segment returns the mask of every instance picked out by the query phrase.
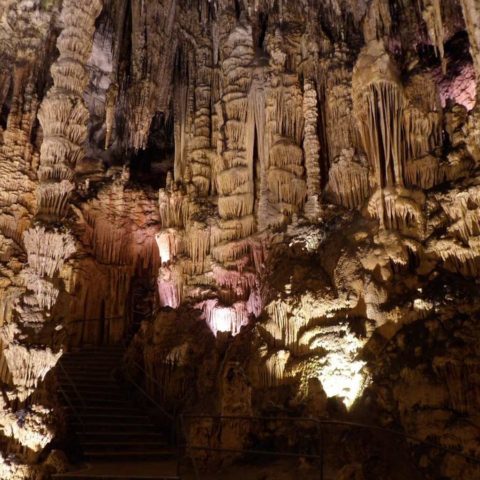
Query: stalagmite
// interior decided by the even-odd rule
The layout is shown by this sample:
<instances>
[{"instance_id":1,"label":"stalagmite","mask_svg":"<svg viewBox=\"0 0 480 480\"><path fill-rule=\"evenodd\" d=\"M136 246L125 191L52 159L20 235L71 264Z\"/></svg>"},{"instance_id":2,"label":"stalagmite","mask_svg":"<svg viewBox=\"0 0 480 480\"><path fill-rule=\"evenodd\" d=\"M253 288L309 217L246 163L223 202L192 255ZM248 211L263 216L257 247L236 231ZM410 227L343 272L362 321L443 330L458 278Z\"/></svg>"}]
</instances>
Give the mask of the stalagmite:
<instances>
[{"instance_id":1,"label":"stalagmite","mask_svg":"<svg viewBox=\"0 0 480 480\"><path fill-rule=\"evenodd\" d=\"M317 124L317 97L315 88L309 83L304 83L304 94L303 105L305 120L305 131L303 143L303 147L305 152L305 162L307 178L307 201L305 207L306 217L313 218L318 215L319 211L320 181L319 155L320 146L317 134L318 125Z\"/></svg>"}]
</instances>

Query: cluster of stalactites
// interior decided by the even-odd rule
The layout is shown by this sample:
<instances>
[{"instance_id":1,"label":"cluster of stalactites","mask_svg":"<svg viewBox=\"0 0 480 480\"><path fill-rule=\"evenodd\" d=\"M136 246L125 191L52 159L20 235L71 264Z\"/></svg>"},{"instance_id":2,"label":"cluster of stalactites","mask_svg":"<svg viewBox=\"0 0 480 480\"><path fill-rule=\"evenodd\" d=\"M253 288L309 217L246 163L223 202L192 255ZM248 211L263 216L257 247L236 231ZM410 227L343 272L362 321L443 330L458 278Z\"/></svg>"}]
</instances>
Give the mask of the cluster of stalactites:
<instances>
[{"instance_id":1,"label":"cluster of stalactites","mask_svg":"<svg viewBox=\"0 0 480 480\"><path fill-rule=\"evenodd\" d=\"M344 149L331 166L329 172L329 181L326 190L327 195L336 203L344 206L350 209L357 208L361 206L370 193L369 169L364 158L356 154L353 148L349 149Z\"/></svg>"},{"instance_id":2,"label":"cluster of stalactites","mask_svg":"<svg viewBox=\"0 0 480 480\"><path fill-rule=\"evenodd\" d=\"M407 163L412 160L421 158L431 152L442 143L442 111L438 89L433 79L426 74L421 75L415 75L410 78L404 89L406 102L403 109L404 149L404 157Z\"/></svg>"},{"instance_id":3,"label":"cluster of stalactites","mask_svg":"<svg viewBox=\"0 0 480 480\"><path fill-rule=\"evenodd\" d=\"M403 173L404 161L402 153L402 125L404 101L403 90L396 67L380 41L372 41L362 50L355 67L353 79L353 105L362 145L371 166L377 187L382 188L389 186L400 185L404 184Z\"/></svg>"},{"instance_id":4,"label":"cluster of stalactites","mask_svg":"<svg viewBox=\"0 0 480 480\"><path fill-rule=\"evenodd\" d=\"M198 40L200 44L185 56L183 61L186 65L182 66L183 76L175 82L174 91L174 112L175 158L174 177L176 181L192 182L195 186L199 195L208 196L211 191L215 191L215 176L216 141L212 126L216 123L216 112L212 105L218 102L217 81L212 64L212 51L210 45L206 44L203 38ZM195 76L186 74L191 71L195 71Z\"/></svg>"},{"instance_id":5,"label":"cluster of stalactites","mask_svg":"<svg viewBox=\"0 0 480 480\"><path fill-rule=\"evenodd\" d=\"M437 161L424 161L442 142L442 119L438 93L433 81L426 76L413 76L405 87L401 83L397 69L381 41L370 42L361 52L354 70L353 81L353 105L359 131L361 143L373 174L373 186L385 192L380 193L370 202L369 211L375 217L379 218L380 222L390 228L400 228L420 220L418 213L419 205L415 205L415 200L411 195L394 193L406 185L430 188L444 176ZM358 177L357 183L363 191L369 187ZM358 202L353 195L345 201L348 206ZM334 187L338 173L331 172L330 176ZM337 184L336 195L342 197Z\"/></svg>"},{"instance_id":6,"label":"cluster of stalactites","mask_svg":"<svg viewBox=\"0 0 480 480\"><path fill-rule=\"evenodd\" d=\"M87 136L88 111L84 103L82 96L88 81L88 73L85 68L91 52L95 27L95 20L101 9L101 0L89 0L80 4L72 0L63 4L62 13L63 29L57 40L57 45L60 55L51 68L51 72L54 83L41 105L38 117L42 127L44 138L40 154L40 166L38 172L40 183L37 193L38 215L53 220L58 219L65 215L71 193L74 189L74 171L76 163L83 157L83 145Z\"/></svg>"},{"instance_id":7,"label":"cluster of stalactites","mask_svg":"<svg viewBox=\"0 0 480 480\"><path fill-rule=\"evenodd\" d=\"M117 82L121 90L116 111L124 116L125 132L118 142L126 148L131 148L137 151L147 147L151 124L156 111L168 111L174 62L178 38L173 35L178 5L176 0L160 0L153 2L140 2L124 3L117 19L117 37L115 41L114 63L117 70ZM125 65L120 60L127 37L131 47L129 71L124 70ZM124 31L128 14L131 20L131 31ZM115 105L110 109L115 111Z\"/></svg>"},{"instance_id":8,"label":"cluster of stalactites","mask_svg":"<svg viewBox=\"0 0 480 480\"><path fill-rule=\"evenodd\" d=\"M214 334L220 331L230 331L235 334L247 323L250 315L259 315L261 308L261 301L257 291L257 275L249 271L242 271L250 263L252 256L256 268L260 269L263 263L263 258L251 236L254 231L254 219L252 215L235 219L223 220L214 215L208 220L199 220L205 217L204 206L197 204L185 190L176 184L169 182L168 188L159 190L159 205L162 228L156 237L161 262L157 282L161 307L178 308L190 295L190 291L198 284L211 287L218 294L218 298L203 301L197 305Z\"/></svg>"},{"instance_id":9,"label":"cluster of stalactites","mask_svg":"<svg viewBox=\"0 0 480 480\"><path fill-rule=\"evenodd\" d=\"M183 297L183 266L179 258L184 249L186 228L188 227L191 215L195 210L195 204L191 201L190 197L182 186L172 182L170 173L166 188L159 191L159 210L162 229L156 236L156 240L161 263L157 280L160 304L163 307L177 308L181 304Z\"/></svg>"},{"instance_id":10,"label":"cluster of stalactites","mask_svg":"<svg viewBox=\"0 0 480 480\"><path fill-rule=\"evenodd\" d=\"M261 174L264 179L264 189L261 184L258 215L260 228L263 229L285 223L292 215L301 212L307 195L310 201L307 211L314 218L318 209L317 199L320 184L319 171L319 153L320 147L315 129L317 123L316 108L316 92L311 84L306 83L307 88L305 98L295 75L280 74L281 81L267 86L265 93L265 125L264 129L266 138L264 168Z\"/></svg>"}]
</instances>

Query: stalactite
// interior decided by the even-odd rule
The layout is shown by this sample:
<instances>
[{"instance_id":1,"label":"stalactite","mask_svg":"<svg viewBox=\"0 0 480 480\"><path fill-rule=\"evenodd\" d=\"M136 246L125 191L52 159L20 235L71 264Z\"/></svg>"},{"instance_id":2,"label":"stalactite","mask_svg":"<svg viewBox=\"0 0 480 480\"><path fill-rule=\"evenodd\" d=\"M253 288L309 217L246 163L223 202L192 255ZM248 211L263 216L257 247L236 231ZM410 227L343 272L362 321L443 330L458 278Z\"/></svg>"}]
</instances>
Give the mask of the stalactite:
<instances>
[{"instance_id":1,"label":"stalactite","mask_svg":"<svg viewBox=\"0 0 480 480\"><path fill-rule=\"evenodd\" d=\"M58 297L59 291L54 285L46 280L42 279L40 275L34 271L26 269L20 274L25 280L26 287L34 293L34 301L33 306L37 305L42 310L50 311L55 304Z\"/></svg>"},{"instance_id":2,"label":"stalactite","mask_svg":"<svg viewBox=\"0 0 480 480\"><path fill-rule=\"evenodd\" d=\"M205 300L199 307L201 307L203 311L203 315L212 332L216 335L220 332L229 332L233 335L238 334L242 326L247 325L249 320L249 313L248 313L245 302L237 302L230 306L221 305L217 299Z\"/></svg>"},{"instance_id":3,"label":"stalactite","mask_svg":"<svg viewBox=\"0 0 480 480\"><path fill-rule=\"evenodd\" d=\"M285 377L285 373L286 365L290 358L290 352L287 350L279 350L271 355L266 359L265 364L259 367L261 376L261 382L262 386L267 388L277 386L281 384Z\"/></svg>"},{"instance_id":4,"label":"stalactite","mask_svg":"<svg viewBox=\"0 0 480 480\"><path fill-rule=\"evenodd\" d=\"M478 403L477 398L480 393L478 390L478 383L474 380L479 373L477 364L467 359L460 361L449 360L445 358L440 357L434 361L433 368L437 375L444 380L448 387L449 399L449 403L451 408L464 414L474 414Z\"/></svg>"},{"instance_id":5,"label":"stalactite","mask_svg":"<svg viewBox=\"0 0 480 480\"><path fill-rule=\"evenodd\" d=\"M181 228L185 228L188 219L193 212L195 207L184 190L175 186L172 190L161 189L159 192L159 209L161 222L163 228L177 227Z\"/></svg>"},{"instance_id":6,"label":"stalactite","mask_svg":"<svg viewBox=\"0 0 480 480\"><path fill-rule=\"evenodd\" d=\"M369 44L361 54L355 67L353 81L354 111L356 116L363 146L373 170L378 188L397 185L402 186L404 181L403 176L404 161L402 153L402 116L404 100L398 74L391 60L382 43L374 41Z\"/></svg>"},{"instance_id":7,"label":"stalactite","mask_svg":"<svg viewBox=\"0 0 480 480\"><path fill-rule=\"evenodd\" d=\"M55 365L62 353L62 351L54 353L49 347L43 348L29 347L14 342L14 337L16 332L15 327L3 325L0 331L0 347L1 355L5 360L6 367L9 373L11 383L15 385L17 398L23 402L35 389L45 376Z\"/></svg>"},{"instance_id":8,"label":"stalactite","mask_svg":"<svg viewBox=\"0 0 480 480\"><path fill-rule=\"evenodd\" d=\"M167 306L173 308L177 308L180 306L183 296L183 273L180 265L173 265L169 266L168 265L160 267L158 279L158 287L160 303L161 306Z\"/></svg>"},{"instance_id":9,"label":"stalactite","mask_svg":"<svg viewBox=\"0 0 480 480\"><path fill-rule=\"evenodd\" d=\"M405 152L405 159L415 159L420 158L431 152L437 147L441 145L442 140L442 120L440 100L438 90L432 79L425 75L418 75L411 78L405 88L406 103L403 113Z\"/></svg>"},{"instance_id":10,"label":"stalactite","mask_svg":"<svg viewBox=\"0 0 480 480\"><path fill-rule=\"evenodd\" d=\"M249 192L247 193L234 194L227 196L219 197L218 202L218 209L221 217L226 220L230 220L247 216L252 214L254 203L253 193Z\"/></svg>"},{"instance_id":11,"label":"stalactite","mask_svg":"<svg viewBox=\"0 0 480 480\"><path fill-rule=\"evenodd\" d=\"M247 255L250 249L250 242L246 239L242 239L237 241L231 241L227 243L218 245L212 248L212 258L223 264L234 262L243 258ZM244 262L240 262L239 266L240 265Z\"/></svg>"},{"instance_id":12,"label":"stalactite","mask_svg":"<svg viewBox=\"0 0 480 480\"><path fill-rule=\"evenodd\" d=\"M217 225L212 226L211 233L211 245L215 246L222 243L242 238L246 238L253 234L255 227L255 218L253 215L249 215L236 219L220 221Z\"/></svg>"},{"instance_id":13,"label":"stalactite","mask_svg":"<svg viewBox=\"0 0 480 480\"><path fill-rule=\"evenodd\" d=\"M342 153L332 165L329 172L329 181L327 187L327 193L333 197L334 202L351 209L361 206L370 193L369 174L369 169L365 162L360 158L356 158L353 149L349 149L342 152Z\"/></svg>"},{"instance_id":14,"label":"stalactite","mask_svg":"<svg viewBox=\"0 0 480 480\"><path fill-rule=\"evenodd\" d=\"M325 118L324 120L329 153L328 158L331 163L341 155L343 150L351 148L356 142L356 131L354 118L352 115L352 70L350 66L350 57L347 46L343 43L334 45L333 57L317 76L321 77L316 81L324 83L325 107Z\"/></svg>"},{"instance_id":15,"label":"stalactite","mask_svg":"<svg viewBox=\"0 0 480 480\"><path fill-rule=\"evenodd\" d=\"M459 0L462 7L466 26L470 41L470 49L476 73L477 78L480 78L480 32L478 28L480 24L480 7L475 0ZM477 99L480 94L480 90L477 86Z\"/></svg>"},{"instance_id":16,"label":"stalactite","mask_svg":"<svg viewBox=\"0 0 480 480\"><path fill-rule=\"evenodd\" d=\"M249 72L254 53L252 42L251 28L244 28L239 26L229 33L222 53L221 68L223 87L222 103L223 107L221 130L222 146L220 152L222 163L221 168L217 168L216 179L216 186L220 195L218 201L218 211L222 220L227 221L252 215L254 204L253 179L253 158L251 154L253 150L252 135L254 128L255 117L248 100L248 92L251 84Z\"/></svg>"},{"instance_id":17,"label":"stalactite","mask_svg":"<svg viewBox=\"0 0 480 480\"><path fill-rule=\"evenodd\" d=\"M477 238L469 239L468 246L461 245L458 241L451 239L442 239L435 242L431 245L430 254L435 258L441 259L444 265L447 269L461 274L468 277L477 277L480 272L480 243Z\"/></svg>"},{"instance_id":18,"label":"stalactite","mask_svg":"<svg viewBox=\"0 0 480 480\"><path fill-rule=\"evenodd\" d=\"M443 24L440 0L422 0L423 7L422 10L422 15L427 27L428 33L437 54L440 58L442 65L442 70L445 75L446 71L446 65L444 55L444 46L445 36Z\"/></svg>"},{"instance_id":19,"label":"stalactite","mask_svg":"<svg viewBox=\"0 0 480 480\"><path fill-rule=\"evenodd\" d=\"M295 76L279 72L279 81L272 82L265 87L265 112L263 116L264 127L262 133L266 140L262 148L264 159L260 172L259 226L262 230L269 226L279 225L291 215L298 212L303 206L307 191L306 183L304 177L304 160L303 151L301 147L304 136L304 99L299 87L298 80ZM279 64L274 67L280 70L282 61L284 57L280 43L276 43L271 53Z\"/></svg>"},{"instance_id":20,"label":"stalactite","mask_svg":"<svg viewBox=\"0 0 480 480\"><path fill-rule=\"evenodd\" d=\"M196 51L196 57L197 73L194 93L195 97L195 105L193 127L193 133L190 145L190 153L192 173L192 182L195 184L200 195L206 196L210 192L212 161L212 156L214 152L211 141L212 136L211 127L211 106L212 64L211 51L208 45L199 47Z\"/></svg>"},{"instance_id":21,"label":"stalactite","mask_svg":"<svg viewBox=\"0 0 480 480\"><path fill-rule=\"evenodd\" d=\"M168 263L173 260L181 253L183 249L182 244L182 238L180 234L174 229L166 229L156 234L156 240L162 264L164 263Z\"/></svg>"},{"instance_id":22,"label":"stalactite","mask_svg":"<svg viewBox=\"0 0 480 480\"><path fill-rule=\"evenodd\" d=\"M118 94L118 86L116 83L112 83L109 87L107 91L105 103L105 132L106 130L105 139L105 149L108 149L112 141L115 124L115 113L116 105Z\"/></svg>"},{"instance_id":23,"label":"stalactite","mask_svg":"<svg viewBox=\"0 0 480 480\"><path fill-rule=\"evenodd\" d=\"M380 215L383 215L383 219L387 228L398 229L405 229L412 228L420 232L424 229L425 222L422 211L422 206L424 202L423 195L419 194L411 193L407 190L399 188L386 188L388 189L378 191L371 197L368 207L369 214L374 218L380 219Z\"/></svg>"},{"instance_id":24,"label":"stalactite","mask_svg":"<svg viewBox=\"0 0 480 480\"><path fill-rule=\"evenodd\" d=\"M75 250L75 242L71 234L55 231L47 231L45 227L38 227L24 232L24 243L28 258L28 262L30 266L39 277L52 277L60 271L65 261Z\"/></svg>"},{"instance_id":25,"label":"stalactite","mask_svg":"<svg viewBox=\"0 0 480 480\"><path fill-rule=\"evenodd\" d=\"M426 155L423 157L407 162L405 173L405 182L407 186L415 186L424 189L429 189L441 183L445 180L447 174L437 158L430 155Z\"/></svg>"},{"instance_id":26,"label":"stalactite","mask_svg":"<svg viewBox=\"0 0 480 480\"><path fill-rule=\"evenodd\" d=\"M188 227L185 238L185 253L191 258L193 265L193 271L196 273L204 273L206 258L210 251L210 239L211 235L209 226L196 222L195 222Z\"/></svg>"},{"instance_id":27,"label":"stalactite","mask_svg":"<svg viewBox=\"0 0 480 480\"><path fill-rule=\"evenodd\" d=\"M218 265L213 265L212 272L217 285L221 287L227 287L233 291L235 291L238 297L248 297L251 291L256 285L257 280L256 275L250 272L239 272L235 270L228 270Z\"/></svg>"},{"instance_id":28,"label":"stalactite","mask_svg":"<svg viewBox=\"0 0 480 480\"><path fill-rule=\"evenodd\" d=\"M131 39L132 45L131 72L119 71L119 86L122 75L128 75L128 80L122 99L121 111L125 113L127 130L123 142L125 146L138 150L146 148L152 119L156 111L166 111L168 104L168 98L174 65L177 40L172 35L177 7L177 2L173 0L166 0L161 2L145 3L136 3L131 5ZM120 37L119 47L125 44ZM169 49L164 47L170 45Z\"/></svg>"}]
</instances>

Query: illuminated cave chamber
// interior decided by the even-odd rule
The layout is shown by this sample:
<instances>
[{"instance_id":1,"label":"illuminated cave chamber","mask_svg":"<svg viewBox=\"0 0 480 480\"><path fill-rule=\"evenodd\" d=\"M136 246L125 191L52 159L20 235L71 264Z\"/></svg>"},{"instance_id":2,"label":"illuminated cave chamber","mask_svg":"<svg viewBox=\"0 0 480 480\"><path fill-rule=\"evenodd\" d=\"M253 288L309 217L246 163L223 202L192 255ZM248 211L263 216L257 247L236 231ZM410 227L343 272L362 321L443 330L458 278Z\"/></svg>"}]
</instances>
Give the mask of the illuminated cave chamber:
<instances>
[{"instance_id":1,"label":"illuminated cave chamber","mask_svg":"<svg viewBox=\"0 0 480 480\"><path fill-rule=\"evenodd\" d=\"M149 0L0 0L0 337L0 369L2 392L0 479L26 478L62 468L62 448L72 457L72 418L60 413L61 400L54 394L71 376L88 390L88 401L102 403L101 389L118 393L103 413L110 419L121 404L129 375L165 410L206 415L275 416L351 420L392 429L431 444L393 443L382 434L330 426L327 457L336 478L412 478L479 479L479 465L460 454L480 458L477 413L480 406L478 344L480 249L480 140L477 77L480 72L480 8L476 0ZM303 423L264 428L253 422L229 424L206 417L188 421L181 437L189 444L211 447L195 457L207 466L231 463L237 455L224 456L217 450L288 445L318 451L310 429ZM99 449L76 443L90 461L98 457ZM109 453L121 444L110 439L102 444ZM133 404L147 424L146 407ZM395 469L406 457L412 470Z\"/></svg>"}]
</instances>

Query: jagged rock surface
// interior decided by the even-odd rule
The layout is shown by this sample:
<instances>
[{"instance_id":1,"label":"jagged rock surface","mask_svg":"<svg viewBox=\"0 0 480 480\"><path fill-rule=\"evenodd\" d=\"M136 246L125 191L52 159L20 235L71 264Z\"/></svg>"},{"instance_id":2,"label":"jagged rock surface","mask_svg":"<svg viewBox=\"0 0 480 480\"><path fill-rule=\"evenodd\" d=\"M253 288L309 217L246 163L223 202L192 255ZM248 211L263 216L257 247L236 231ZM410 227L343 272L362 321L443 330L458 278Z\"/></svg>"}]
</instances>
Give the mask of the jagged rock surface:
<instances>
[{"instance_id":1,"label":"jagged rock surface","mask_svg":"<svg viewBox=\"0 0 480 480\"><path fill-rule=\"evenodd\" d=\"M288 2L281 0L157 0L146 2L118 0L0 0L0 377L3 391L2 442L20 453L25 446L30 453L10 461L0 457L1 478L29 477L25 462L33 462L54 434L49 421L49 403L35 400L64 349L87 344L131 340L130 352L156 380L138 378L161 401L204 413L251 415L280 411L314 416L363 415L368 421L401 429L410 435L478 456L477 420L479 355L475 346L479 304L474 292L480 271L480 138L477 78L480 73L480 8L475 0L341 0ZM460 456L411 447L425 478L476 479L480 471ZM242 447L253 437L268 441L259 430L204 421L190 424L188 438L231 449ZM356 454L338 452L337 462L346 464L337 478L369 472L361 447ZM26 408L22 426L13 421ZM290 432L292 444L300 441L298 432ZM384 472L377 478L398 478Z\"/></svg>"}]
</instances>

